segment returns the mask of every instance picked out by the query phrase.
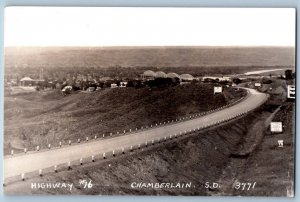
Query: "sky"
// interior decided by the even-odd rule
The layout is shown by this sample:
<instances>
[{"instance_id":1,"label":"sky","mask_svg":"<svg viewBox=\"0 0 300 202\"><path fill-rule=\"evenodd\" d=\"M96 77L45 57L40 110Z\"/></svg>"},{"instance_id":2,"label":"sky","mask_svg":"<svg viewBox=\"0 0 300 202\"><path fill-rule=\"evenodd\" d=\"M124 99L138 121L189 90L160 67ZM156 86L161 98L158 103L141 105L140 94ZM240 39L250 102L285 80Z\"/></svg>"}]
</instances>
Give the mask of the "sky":
<instances>
[{"instance_id":1,"label":"sky","mask_svg":"<svg viewBox=\"0 0 300 202\"><path fill-rule=\"evenodd\" d=\"M289 8L183 8L165 8L101 7L8 7L5 9L4 42L5 47L12 46L127 46L295 46L295 9Z\"/></svg>"}]
</instances>

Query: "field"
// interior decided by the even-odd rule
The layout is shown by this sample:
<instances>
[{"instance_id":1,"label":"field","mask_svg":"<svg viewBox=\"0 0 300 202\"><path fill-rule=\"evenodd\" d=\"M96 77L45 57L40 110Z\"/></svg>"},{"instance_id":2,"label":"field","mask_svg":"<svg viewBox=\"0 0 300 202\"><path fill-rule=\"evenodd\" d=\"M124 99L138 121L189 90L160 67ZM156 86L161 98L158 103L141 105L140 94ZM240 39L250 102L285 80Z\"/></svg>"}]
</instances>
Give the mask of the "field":
<instances>
[{"instance_id":1,"label":"field","mask_svg":"<svg viewBox=\"0 0 300 202\"><path fill-rule=\"evenodd\" d=\"M4 143L5 154L9 154L10 150L13 149L17 152L22 152L25 147L32 151L38 144L42 148L46 148L49 143L56 147L61 140L65 144L69 140L76 141L80 137L82 141L87 137L93 138L95 134L102 137L103 133L106 136L127 130L174 119L187 115L211 110L227 104L245 95L244 91L236 91L230 88L226 88L223 94L219 94L213 95L213 86L210 84L188 84L167 88L158 89L142 88L140 89L130 88L106 89L92 93L82 92L77 92L65 97L61 95L59 91L43 91L13 95L5 97L5 145Z\"/></svg>"},{"instance_id":2,"label":"field","mask_svg":"<svg viewBox=\"0 0 300 202\"><path fill-rule=\"evenodd\" d=\"M108 48L94 47L76 47L72 48L52 47L47 48L29 47L9 47L5 49L5 66L6 78L21 78L26 75L35 78L39 78L42 68L44 78L62 79L68 75L79 73L83 75L93 75L123 78L130 78L139 77L144 71L149 69L155 71L175 72L179 74L188 73L195 76L214 75L238 74L250 71L272 68L290 68L294 66L294 48L284 47L112 47Z\"/></svg>"}]
</instances>

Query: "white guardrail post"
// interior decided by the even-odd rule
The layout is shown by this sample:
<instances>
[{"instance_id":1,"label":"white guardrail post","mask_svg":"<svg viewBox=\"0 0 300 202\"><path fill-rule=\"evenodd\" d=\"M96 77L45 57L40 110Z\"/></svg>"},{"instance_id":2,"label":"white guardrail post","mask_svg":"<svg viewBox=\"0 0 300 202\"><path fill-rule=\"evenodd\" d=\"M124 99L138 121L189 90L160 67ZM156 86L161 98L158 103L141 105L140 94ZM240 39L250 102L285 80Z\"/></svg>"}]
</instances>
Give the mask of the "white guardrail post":
<instances>
[{"instance_id":1,"label":"white guardrail post","mask_svg":"<svg viewBox=\"0 0 300 202\"><path fill-rule=\"evenodd\" d=\"M184 117L169 121L167 121L168 124L171 123L187 119L189 119L207 114L208 113L215 112L213 111L224 109L224 108L233 105L231 104L224 106L204 112L197 114ZM249 108L247 111L236 114L232 116L227 119L218 120L213 124L212 125L221 123L235 118L243 115L251 111ZM206 125L198 127L193 129L193 132L199 131L200 129L209 127L208 123ZM152 126L164 125L167 123L165 122L160 122L159 124L155 122L155 125L150 124L150 128L154 127ZM179 135L192 133L192 129L190 129L189 132L185 130L184 132L179 132ZM43 170L41 169L40 168L38 172L40 177L44 176L43 175ZM26 180L25 179L25 173L22 173L21 176L22 181ZM71 168L71 163L70 160L67 164L69 171ZM92 162L95 162L95 157L93 154L91 157ZM80 165L83 165L83 158L80 158L79 163L80 161ZM57 165L54 165L54 172L57 172ZM40 150L40 145L36 146L36 151ZM121 150L123 155L125 152L124 146ZM151 141L152 145L156 144L154 139ZM14 156L14 150L11 150L11 156ZM112 153L113 156L116 156L115 150L113 150ZM103 159L106 159L106 153L103 153ZM51 145L49 142L48 147L49 151L51 149ZM130 152L134 151L133 150L133 146L130 146ZM168 136L171 141L173 137L171 133L171 135ZM167 137L166 135L162 141L167 141ZM148 141L145 142L145 147L148 147ZM27 148L24 148L24 152L26 155L27 151ZM62 147L62 143L60 140L59 145L59 147ZM94 138L95 140L99 137L95 134ZM140 149L142 144L138 144L138 149ZM174 137L175 138L179 137L178 136L175 132ZM240 99L234 102L235 103L243 99L244 98L240 98ZM160 138L158 138L156 142L160 143ZM71 140L68 140L68 144L71 145ZM89 141L89 137L86 137L86 141ZM77 142L79 143L81 142L80 137ZM132 132L132 129L129 129L129 132ZM144 129L143 125L140 130ZM126 132L126 130L124 130L124 135ZM103 139L105 136L105 134L103 134ZM149 126L144 127L147 129L148 127ZM137 131L138 129L139 128L134 129ZM112 136L112 133L110 133L110 136ZM119 132L116 133L119 134Z\"/></svg>"}]
</instances>

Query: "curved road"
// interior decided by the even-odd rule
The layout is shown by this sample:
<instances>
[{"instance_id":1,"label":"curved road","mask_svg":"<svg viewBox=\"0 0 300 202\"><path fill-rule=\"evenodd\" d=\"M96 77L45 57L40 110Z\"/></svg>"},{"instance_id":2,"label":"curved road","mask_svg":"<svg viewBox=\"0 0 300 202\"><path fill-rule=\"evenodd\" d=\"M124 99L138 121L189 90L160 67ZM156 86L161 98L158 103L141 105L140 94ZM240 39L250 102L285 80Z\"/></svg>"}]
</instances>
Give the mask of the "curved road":
<instances>
[{"instance_id":1,"label":"curved road","mask_svg":"<svg viewBox=\"0 0 300 202\"><path fill-rule=\"evenodd\" d=\"M43 169L52 167L56 164L58 166L62 164L67 165L66 162L79 161L80 158L91 158L92 155L99 157L99 155L103 156L103 153L111 152L115 150L119 152L123 149L127 150L132 146L136 148L138 144L143 145L146 143L151 144L153 139L156 143L157 140L172 136L184 134L184 132L196 129L199 129L213 125L238 116L251 110L256 108L265 102L268 98L267 94L257 92L256 90L248 89L248 96L240 102L234 105L201 117L180 122L176 122L172 124L161 127L151 128L147 130L137 132L126 135L111 138L88 142L88 143L65 146L61 148L37 152L16 156L4 158L4 178L6 179L15 176Z\"/></svg>"}]
</instances>

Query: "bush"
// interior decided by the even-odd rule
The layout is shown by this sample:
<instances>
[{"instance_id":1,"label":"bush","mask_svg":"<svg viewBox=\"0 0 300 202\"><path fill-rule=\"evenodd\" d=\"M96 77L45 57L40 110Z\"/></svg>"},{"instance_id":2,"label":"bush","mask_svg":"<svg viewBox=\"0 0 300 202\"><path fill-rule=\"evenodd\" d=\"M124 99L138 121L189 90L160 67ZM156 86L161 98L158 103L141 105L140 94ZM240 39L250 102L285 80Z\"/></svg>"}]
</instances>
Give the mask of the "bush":
<instances>
[{"instance_id":1,"label":"bush","mask_svg":"<svg viewBox=\"0 0 300 202\"><path fill-rule=\"evenodd\" d=\"M242 80L238 78L233 78L232 81L233 83L238 84L242 83Z\"/></svg>"},{"instance_id":2,"label":"bush","mask_svg":"<svg viewBox=\"0 0 300 202\"><path fill-rule=\"evenodd\" d=\"M272 80L268 79L263 79L262 82L264 84L271 84L272 82Z\"/></svg>"}]
</instances>

